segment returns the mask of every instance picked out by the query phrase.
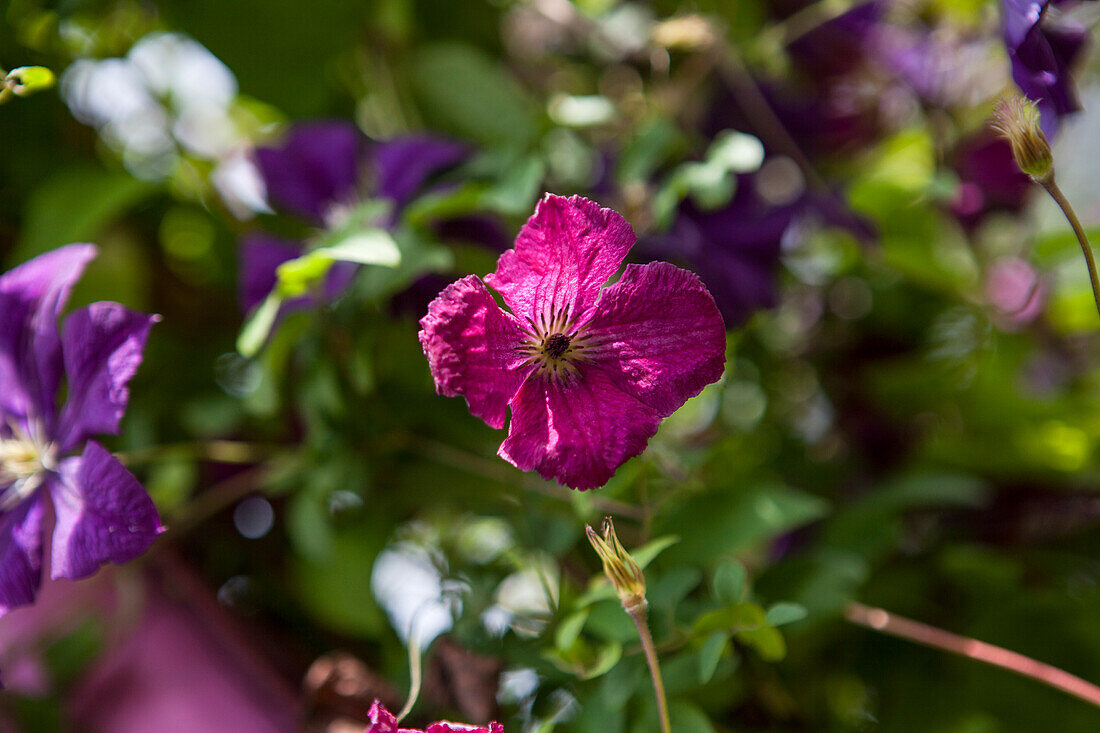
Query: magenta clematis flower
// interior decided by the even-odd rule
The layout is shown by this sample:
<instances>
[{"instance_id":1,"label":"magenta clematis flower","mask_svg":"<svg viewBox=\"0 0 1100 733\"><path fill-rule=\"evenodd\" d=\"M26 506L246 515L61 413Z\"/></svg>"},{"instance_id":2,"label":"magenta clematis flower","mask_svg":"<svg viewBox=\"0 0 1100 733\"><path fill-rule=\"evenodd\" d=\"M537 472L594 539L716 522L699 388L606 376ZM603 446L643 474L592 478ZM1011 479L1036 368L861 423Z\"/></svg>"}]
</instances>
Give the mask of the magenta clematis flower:
<instances>
[{"instance_id":1,"label":"magenta clematis flower","mask_svg":"<svg viewBox=\"0 0 1100 733\"><path fill-rule=\"evenodd\" d=\"M76 579L90 575L106 562L123 563L143 553L162 530L157 511L141 484L91 435L117 432L128 401L127 384L138 368L149 330L158 317L135 312L116 303L98 302L72 312L59 330L58 318L76 281L97 251L91 244L74 244L46 253L0 276L0 614L33 602L40 583L49 501L54 519L51 542L50 577ZM56 400L64 376L65 405L59 409Z\"/></svg>"},{"instance_id":2,"label":"magenta clematis flower","mask_svg":"<svg viewBox=\"0 0 1100 733\"><path fill-rule=\"evenodd\" d=\"M518 235L514 247L499 258L496 271L482 280L473 274L450 284L430 305L419 335L439 394L465 397L471 413L498 430L504 426L507 408L513 413L508 434L497 454L519 468L582 490L603 486L623 462L641 453L662 419L723 374L726 330L714 300L696 275L664 262L628 266L616 284L600 289L617 270L637 237L621 215L578 196L568 198L547 194ZM499 307L485 284L498 291L510 312Z\"/></svg>"},{"instance_id":3,"label":"magenta clematis flower","mask_svg":"<svg viewBox=\"0 0 1100 733\"><path fill-rule=\"evenodd\" d=\"M376 700L369 711L370 724L364 733L503 733L503 725L493 722L487 727L453 723L445 721L436 722L423 729L415 729L399 728L397 719Z\"/></svg>"}]
</instances>

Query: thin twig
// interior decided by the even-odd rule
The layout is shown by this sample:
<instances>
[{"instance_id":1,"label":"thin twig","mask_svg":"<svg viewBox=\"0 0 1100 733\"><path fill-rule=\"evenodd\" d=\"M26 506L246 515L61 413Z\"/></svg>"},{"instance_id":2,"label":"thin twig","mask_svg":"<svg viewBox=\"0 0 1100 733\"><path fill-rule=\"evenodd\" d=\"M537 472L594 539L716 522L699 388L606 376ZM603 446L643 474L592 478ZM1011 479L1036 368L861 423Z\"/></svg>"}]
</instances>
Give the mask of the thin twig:
<instances>
[{"instance_id":1,"label":"thin twig","mask_svg":"<svg viewBox=\"0 0 1100 733\"><path fill-rule=\"evenodd\" d=\"M745 115L766 142L770 142L776 150L792 159L799 167L807 184L820 191L828 191L828 187L776 113L736 50L732 45L716 44L715 52L720 54L718 67L727 84L734 93Z\"/></svg>"},{"instance_id":2,"label":"thin twig","mask_svg":"<svg viewBox=\"0 0 1100 733\"><path fill-rule=\"evenodd\" d=\"M953 653L1007 670L1042 683L1096 706L1100 708L1100 687L1058 668L1023 655L994 645L956 634L876 608L857 603L850 603L845 611L845 616L852 623L930 647Z\"/></svg>"},{"instance_id":3,"label":"thin twig","mask_svg":"<svg viewBox=\"0 0 1100 733\"><path fill-rule=\"evenodd\" d=\"M280 450L280 446L227 440L208 440L157 445L116 453L117 458L125 465L132 466L161 461L167 457L183 457L195 460L229 464L252 464L261 462Z\"/></svg>"},{"instance_id":4,"label":"thin twig","mask_svg":"<svg viewBox=\"0 0 1100 733\"><path fill-rule=\"evenodd\" d=\"M187 511L177 520L170 523L166 537L175 539L179 537L232 504L259 490L260 478L269 470L267 465L259 465L241 472L212 486L199 494L189 503Z\"/></svg>"},{"instance_id":5,"label":"thin twig","mask_svg":"<svg viewBox=\"0 0 1100 733\"><path fill-rule=\"evenodd\" d=\"M1097 268L1089 241L1083 227L1072 206L1054 180L1053 175L1047 180L1038 181L1056 202L1068 220L1077 238L1087 265L1091 286L1098 313L1100 315L1100 279L1098 279Z\"/></svg>"}]
</instances>

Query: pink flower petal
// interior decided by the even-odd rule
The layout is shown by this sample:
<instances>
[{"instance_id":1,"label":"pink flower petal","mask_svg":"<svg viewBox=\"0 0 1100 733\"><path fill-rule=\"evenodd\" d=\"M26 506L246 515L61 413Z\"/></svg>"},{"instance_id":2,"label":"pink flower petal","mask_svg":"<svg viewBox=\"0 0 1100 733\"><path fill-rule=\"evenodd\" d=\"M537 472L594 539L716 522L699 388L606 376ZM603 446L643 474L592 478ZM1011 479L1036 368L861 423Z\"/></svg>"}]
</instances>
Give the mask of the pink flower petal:
<instances>
[{"instance_id":1,"label":"pink flower petal","mask_svg":"<svg viewBox=\"0 0 1100 733\"><path fill-rule=\"evenodd\" d=\"M660 419L657 411L621 389L611 375L596 364L581 365L580 374L565 381L534 376L526 380L511 402L512 416L508 435L497 454L522 470L536 470L544 479L554 479L569 487L584 490L603 486L622 463L643 451L650 437L656 432Z\"/></svg>"},{"instance_id":2,"label":"pink flower petal","mask_svg":"<svg viewBox=\"0 0 1100 733\"><path fill-rule=\"evenodd\" d=\"M601 287L616 272L637 237L621 214L579 196L569 198L548 194L539 202L534 214L519 233L514 247L499 258L496 272L485 277L485 282L500 293L517 317L535 319L550 313L551 305L559 311L564 309L575 317L583 315L596 301Z\"/></svg>"},{"instance_id":3,"label":"pink flower petal","mask_svg":"<svg viewBox=\"0 0 1100 733\"><path fill-rule=\"evenodd\" d=\"M672 413L708 384L718 380L723 373L725 360L725 327L714 300L696 275L665 262L658 262L642 266L629 264L619 281L604 290L584 331L599 344L600 355L596 358L619 388L650 406L663 417Z\"/></svg>"},{"instance_id":4,"label":"pink flower petal","mask_svg":"<svg viewBox=\"0 0 1100 733\"><path fill-rule=\"evenodd\" d=\"M464 395L472 414L482 419L493 428L499 429L504 426L507 404L519 388L524 372L518 368L525 358L515 350L524 335L516 319L499 307L480 279L472 275L452 283L430 304L428 314L420 320L421 329L419 336L439 394L447 396Z\"/></svg>"}]
</instances>

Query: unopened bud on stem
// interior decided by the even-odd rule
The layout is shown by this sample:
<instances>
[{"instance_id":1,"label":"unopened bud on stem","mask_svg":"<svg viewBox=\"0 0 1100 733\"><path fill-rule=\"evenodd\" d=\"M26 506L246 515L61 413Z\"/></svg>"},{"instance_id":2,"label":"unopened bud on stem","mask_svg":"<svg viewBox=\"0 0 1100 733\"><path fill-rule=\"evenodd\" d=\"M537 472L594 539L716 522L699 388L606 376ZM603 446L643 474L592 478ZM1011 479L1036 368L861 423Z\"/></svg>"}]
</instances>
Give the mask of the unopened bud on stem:
<instances>
[{"instance_id":1,"label":"unopened bud on stem","mask_svg":"<svg viewBox=\"0 0 1100 733\"><path fill-rule=\"evenodd\" d=\"M604 573L616 591L625 610L632 615L646 608L646 587L644 575L638 565L618 540L612 521L608 516L603 523L601 536L590 526L586 526L586 532L590 542L600 557L603 564Z\"/></svg>"},{"instance_id":2,"label":"unopened bud on stem","mask_svg":"<svg viewBox=\"0 0 1100 733\"><path fill-rule=\"evenodd\" d=\"M1054 179L1053 156L1049 142L1040 126L1040 115L1034 102L1017 95L999 100L995 108L993 128L1010 143L1015 160L1020 170L1040 184L1045 184Z\"/></svg>"}]
</instances>

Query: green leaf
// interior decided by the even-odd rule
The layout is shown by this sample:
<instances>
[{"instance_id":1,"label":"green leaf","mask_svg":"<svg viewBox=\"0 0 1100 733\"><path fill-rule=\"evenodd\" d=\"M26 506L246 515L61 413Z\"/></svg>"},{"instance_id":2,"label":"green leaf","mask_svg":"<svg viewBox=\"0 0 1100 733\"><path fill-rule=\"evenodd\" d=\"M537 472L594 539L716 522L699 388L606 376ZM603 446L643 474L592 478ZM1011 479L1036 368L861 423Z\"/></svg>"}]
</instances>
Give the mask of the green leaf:
<instances>
[{"instance_id":1,"label":"green leaf","mask_svg":"<svg viewBox=\"0 0 1100 733\"><path fill-rule=\"evenodd\" d=\"M706 613L697 618L693 626L693 634L698 636L710 634L717 631L728 631L733 632L760 627L766 623L764 610L758 605L753 603L740 603L726 608Z\"/></svg>"},{"instance_id":2,"label":"green leaf","mask_svg":"<svg viewBox=\"0 0 1100 733\"><path fill-rule=\"evenodd\" d=\"M303 608L321 627L356 638L375 639L389 626L370 589L370 575L374 560L385 541L385 533L378 533L361 526L344 528L333 535L333 550L324 561L316 562L297 558L292 566L292 585Z\"/></svg>"},{"instance_id":3,"label":"green leaf","mask_svg":"<svg viewBox=\"0 0 1100 733\"><path fill-rule=\"evenodd\" d=\"M673 545L679 542L680 538L674 535L666 535L652 540L641 547L631 552L631 555L640 568L644 569L662 552Z\"/></svg>"},{"instance_id":4,"label":"green leaf","mask_svg":"<svg viewBox=\"0 0 1100 733\"><path fill-rule=\"evenodd\" d=\"M780 661L786 654L786 643L781 633L772 626L761 626L756 628L741 630L735 633L738 639L752 648L766 661Z\"/></svg>"},{"instance_id":5,"label":"green leaf","mask_svg":"<svg viewBox=\"0 0 1100 733\"><path fill-rule=\"evenodd\" d=\"M238 351L244 356L250 358L258 353L269 335L278 315L283 299L277 292L272 291L263 302L248 318L238 337L236 345Z\"/></svg>"},{"instance_id":6,"label":"green leaf","mask_svg":"<svg viewBox=\"0 0 1100 733\"><path fill-rule=\"evenodd\" d=\"M647 179L660 168L683 142L683 137L676 125L664 118L655 118L644 125L636 137L624 148L617 166L617 177L621 182L642 181Z\"/></svg>"},{"instance_id":7,"label":"green leaf","mask_svg":"<svg viewBox=\"0 0 1100 733\"><path fill-rule=\"evenodd\" d=\"M767 611L765 621L772 626L781 626L801 620L806 617L808 613L805 607L797 603L782 602L772 605Z\"/></svg>"},{"instance_id":8,"label":"green leaf","mask_svg":"<svg viewBox=\"0 0 1100 733\"><path fill-rule=\"evenodd\" d=\"M401 255L396 243L390 233L381 229L368 229L353 233L332 245L321 247L311 252L313 256L325 257L338 261L352 262L361 264L394 267L401 263Z\"/></svg>"},{"instance_id":9,"label":"green leaf","mask_svg":"<svg viewBox=\"0 0 1100 733\"><path fill-rule=\"evenodd\" d=\"M784 485L764 485L745 489L711 491L691 498L675 507L659 524L657 531L681 536L681 542L666 551L665 558L668 562L711 562L716 557L736 554L782 533L825 515L829 504L815 496Z\"/></svg>"},{"instance_id":10,"label":"green leaf","mask_svg":"<svg viewBox=\"0 0 1100 733\"><path fill-rule=\"evenodd\" d=\"M748 577L747 570L738 560L726 559L719 564L714 573L713 584L714 593L718 600L727 604L733 604L741 601L745 591Z\"/></svg>"},{"instance_id":11,"label":"green leaf","mask_svg":"<svg viewBox=\"0 0 1100 733\"><path fill-rule=\"evenodd\" d=\"M441 43L423 47L413 60L410 71L411 81L425 115L443 127L469 139L490 145L510 144L519 147L527 146L535 135L535 119L533 107L509 73L485 53L471 46L458 43Z\"/></svg>"},{"instance_id":12,"label":"green leaf","mask_svg":"<svg viewBox=\"0 0 1100 733\"><path fill-rule=\"evenodd\" d=\"M555 632L555 643L558 648L562 650L567 650L571 648L577 640L581 633L588 619L589 613L588 609L584 609L571 614L562 621L558 626Z\"/></svg>"},{"instance_id":13,"label":"green leaf","mask_svg":"<svg viewBox=\"0 0 1100 733\"><path fill-rule=\"evenodd\" d=\"M542 184L546 174L546 165L540 156L530 155L520 160L517 164L508 166L499 180L482 194L478 203L481 208L507 215L522 215L530 212L541 192Z\"/></svg>"},{"instance_id":14,"label":"green leaf","mask_svg":"<svg viewBox=\"0 0 1100 733\"><path fill-rule=\"evenodd\" d=\"M596 662L580 675L580 679L587 680L596 678L605 674L615 667L621 658L622 654L622 645L617 642L608 642L601 646L598 652Z\"/></svg>"},{"instance_id":15,"label":"green leaf","mask_svg":"<svg viewBox=\"0 0 1100 733\"><path fill-rule=\"evenodd\" d=\"M719 631L710 635L704 643L699 652L699 683L705 685L712 679L723 654L728 644L730 636L728 632Z\"/></svg>"},{"instance_id":16,"label":"green leaf","mask_svg":"<svg viewBox=\"0 0 1100 733\"><path fill-rule=\"evenodd\" d=\"M287 531L294 547L300 555L310 561L321 563L331 556L334 546L334 538L331 513L324 498L316 495L314 491L302 491L295 494L289 501L286 515Z\"/></svg>"}]
</instances>

